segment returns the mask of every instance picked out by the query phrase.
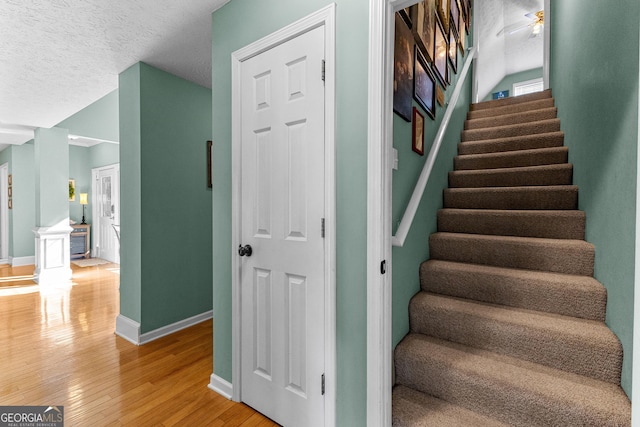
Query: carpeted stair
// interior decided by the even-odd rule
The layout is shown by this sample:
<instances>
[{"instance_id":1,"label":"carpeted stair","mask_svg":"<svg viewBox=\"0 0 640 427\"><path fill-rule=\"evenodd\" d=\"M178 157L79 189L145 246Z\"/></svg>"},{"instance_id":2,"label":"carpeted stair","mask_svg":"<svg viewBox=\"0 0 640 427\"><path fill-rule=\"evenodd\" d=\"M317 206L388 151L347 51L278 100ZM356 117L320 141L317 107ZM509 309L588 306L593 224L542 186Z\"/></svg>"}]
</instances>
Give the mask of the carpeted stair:
<instances>
[{"instance_id":1,"label":"carpeted stair","mask_svg":"<svg viewBox=\"0 0 640 427\"><path fill-rule=\"evenodd\" d=\"M585 238L585 215L578 208L578 188L572 184L572 171L550 90L529 95L471 105L444 198L444 208L438 212L438 231L429 237L430 258L420 266L421 291L409 302L410 332L395 349L396 384L393 391L393 426L630 426L630 402L620 385L622 350L619 340L604 323L607 297L605 287L593 278L595 249Z\"/></svg>"}]
</instances>

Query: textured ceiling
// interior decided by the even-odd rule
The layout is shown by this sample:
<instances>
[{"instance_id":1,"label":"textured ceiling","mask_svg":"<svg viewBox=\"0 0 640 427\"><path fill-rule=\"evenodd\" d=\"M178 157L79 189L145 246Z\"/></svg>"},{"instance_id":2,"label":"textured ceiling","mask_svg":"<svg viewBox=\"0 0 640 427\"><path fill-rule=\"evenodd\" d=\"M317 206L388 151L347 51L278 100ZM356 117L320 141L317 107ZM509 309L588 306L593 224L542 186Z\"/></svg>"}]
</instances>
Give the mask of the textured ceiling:
<instances>
[{"instance_id":1,"label":"textured ceiling","mask_svg":"<svg viewBox=\"0 0 640 427\"><path fill-rule=\"evenodd\" d=\"M536 38L529 38L532 29L527 28L512 34L505 33L497 35L503 28L512 26L525 25L532 21L524 15L544 9L544 0L475 0L474 5L475 21L480 33L478 43L480 47L480 54L478 60L478 86L479 98L483 99L506 75L542 67L543 59L544 30Z\"/></svg>"},{"instance_id":2,"label":"textured ceiling","mask_svg":"<svg viewBox=\"0 0 640 427\"><path fill-rule=\"evenodd\" d=\"M31 139L29 130L38 127L50 128L118 87L118 74L137 62L142 61L191 81L207 87L211 87L211 13L229 0L12 0L0 0L0 144L19 144Z\"/></svg>"}]
</instances>

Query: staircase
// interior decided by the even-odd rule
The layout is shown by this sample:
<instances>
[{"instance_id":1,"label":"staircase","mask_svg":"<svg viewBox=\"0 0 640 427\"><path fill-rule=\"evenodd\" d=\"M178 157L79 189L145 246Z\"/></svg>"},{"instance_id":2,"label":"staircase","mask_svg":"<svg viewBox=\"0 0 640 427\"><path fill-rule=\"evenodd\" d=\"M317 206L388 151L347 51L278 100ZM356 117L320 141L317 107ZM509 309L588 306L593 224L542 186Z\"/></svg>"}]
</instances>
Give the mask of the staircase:
<instances>
[{"instance_id":1,"label":"staircase","mask_svg":"<svg viewBox=\"0 0 640 427\"><path fill-rule=\"evenodd\" d=\"M572 171L550 90L534 94L471 105L447 188L444 192L444 208L438 212L438 231L429 237L431 258L420 266L421 291L412 298L409 309L410 332L395 349L396 386L393 391L393 426L631 426L630 402L620 385L622 346L605 324L606 290L594 277L594 246L584 240L585 214L578 210L578 188L572 184Z\"/></svg>"}]
</instances>

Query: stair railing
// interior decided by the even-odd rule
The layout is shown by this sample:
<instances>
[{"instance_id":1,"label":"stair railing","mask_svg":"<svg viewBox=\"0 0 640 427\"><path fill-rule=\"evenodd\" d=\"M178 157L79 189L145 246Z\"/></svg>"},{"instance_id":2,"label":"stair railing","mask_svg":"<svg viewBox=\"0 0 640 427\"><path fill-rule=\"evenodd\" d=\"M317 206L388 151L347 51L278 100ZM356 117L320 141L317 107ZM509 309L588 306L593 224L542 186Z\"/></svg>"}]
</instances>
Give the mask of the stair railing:
<instances>
[{"instance_id":1,"label":"stair railing","mask_svg":"<svg viewBox=\"0 0 640 427\"><path fill-rule=\"evenodd\" d=\"M435 136L433 143L404 214L395 236L392 236L392 246L403 247L425 189L451 118L461 92L463 85L476 54L476 47L469 48L469 53L463 67L438 130Z\"/></svg>"}]
</instances>

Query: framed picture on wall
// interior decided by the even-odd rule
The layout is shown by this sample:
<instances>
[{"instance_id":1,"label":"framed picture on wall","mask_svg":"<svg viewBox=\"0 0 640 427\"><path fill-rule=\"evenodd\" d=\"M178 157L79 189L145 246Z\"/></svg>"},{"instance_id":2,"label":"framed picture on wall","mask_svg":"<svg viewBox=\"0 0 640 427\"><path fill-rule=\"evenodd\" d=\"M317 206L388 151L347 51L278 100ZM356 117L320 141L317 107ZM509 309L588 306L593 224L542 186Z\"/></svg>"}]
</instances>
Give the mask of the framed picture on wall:
<instances>
[{"instance_id":1,"label":"framed picture on wall","mask_svg":"<svg viewBox=\"0 0 640 427\"><path fill-rule=\"evenodd\" d=\"M450 4L450 0L436 0L436 7L438 15L445 32L447 32L449 24Z\"/></svg>"},{"instance_id":2,"label":"framed picture on wall","mask_svg":"<svg viewBox=\"0 0 640 427\"><path fill-rule=\"evenodd\" d=\"M425 0L412 7L412 20L414 24L412 28L415 40L425 58L428 63L433 63L435 36L436 0Z\"/></svg>"},{"instance_id":3,"label":"framed picture on wall","mask_svg":"<svg viewBox=\"0 0 640 427\"><path fill-rule=\"evenodd\" d=\"M457 57L458 45L457 36L454 27L450 25L449 36L449 43L448 56L449 62L454 73L457 73Z\"/></svg>"},{"instance_id":4,"label":"framed picture on wall","mask_svg":"<svg viewBox=\"0 0 640 427\"><path fill-rule=\"evenodd\" d=\"M424 57L416 45L416 51L414 79L414 98L427 114L433 119L435 118L435 94L436 82Z\"/></svg>"},{"instance_id":5,"label":"framed picture on wall","mask_svg":"<svg viewBox=\"0 0 640 427\"><path fill-rule=\"evenodd\" d=\"M76 188L74 179L69 179L69 201L75 201L75 190Z\"/></svg>"},{"instance_id":6,"label":"framed picture on wall","mask_svg":"<svg viewBox=\"0 0 640 427\"><path fill-rule=\"evenodd\" d=\"M393 87L394 91L393 104L393 108L396 113L406 121L411 121L411 116L413 85L414 42L414 38L412 33L405 22L397 12L395 15L395 33L394 56L394 78Z\"/></svg>"},{"instance_id":7,"label":"framed picture on wall","mask_svg":"<svg viewBox=\"0 0 640 427\"><path fill-rule=\"evenodd\" d=\"M458 4L458 0L450 0L450 22L449 29L450 31L451 27L455 28L455 32L459 32L460 28L460 9Z\"/></svg>"},{"instance_id":8,"label":"framed picture on wall","mask_svg":"<svg viewBox=\"0 0 640 427\"><path fill-rule=\"evenodd\" d=\"M442 25L437 18L436 22L435 47L435 53L433 66L436 76L443 87L446 87L447 81L447 69L448 45L447 47L448 38Z\"/></svg>"},{"instance_id":9,"label":"framed picture on wall","mask_svg":"<svg viewBox=\"0 0 640 427\"><path fill-rule=\"evenodd\" d=\"M413 107L413 119L412 142L412 150L420 155L424 155L424 117L416 107Z\"/></svg>"}]
</instances>

